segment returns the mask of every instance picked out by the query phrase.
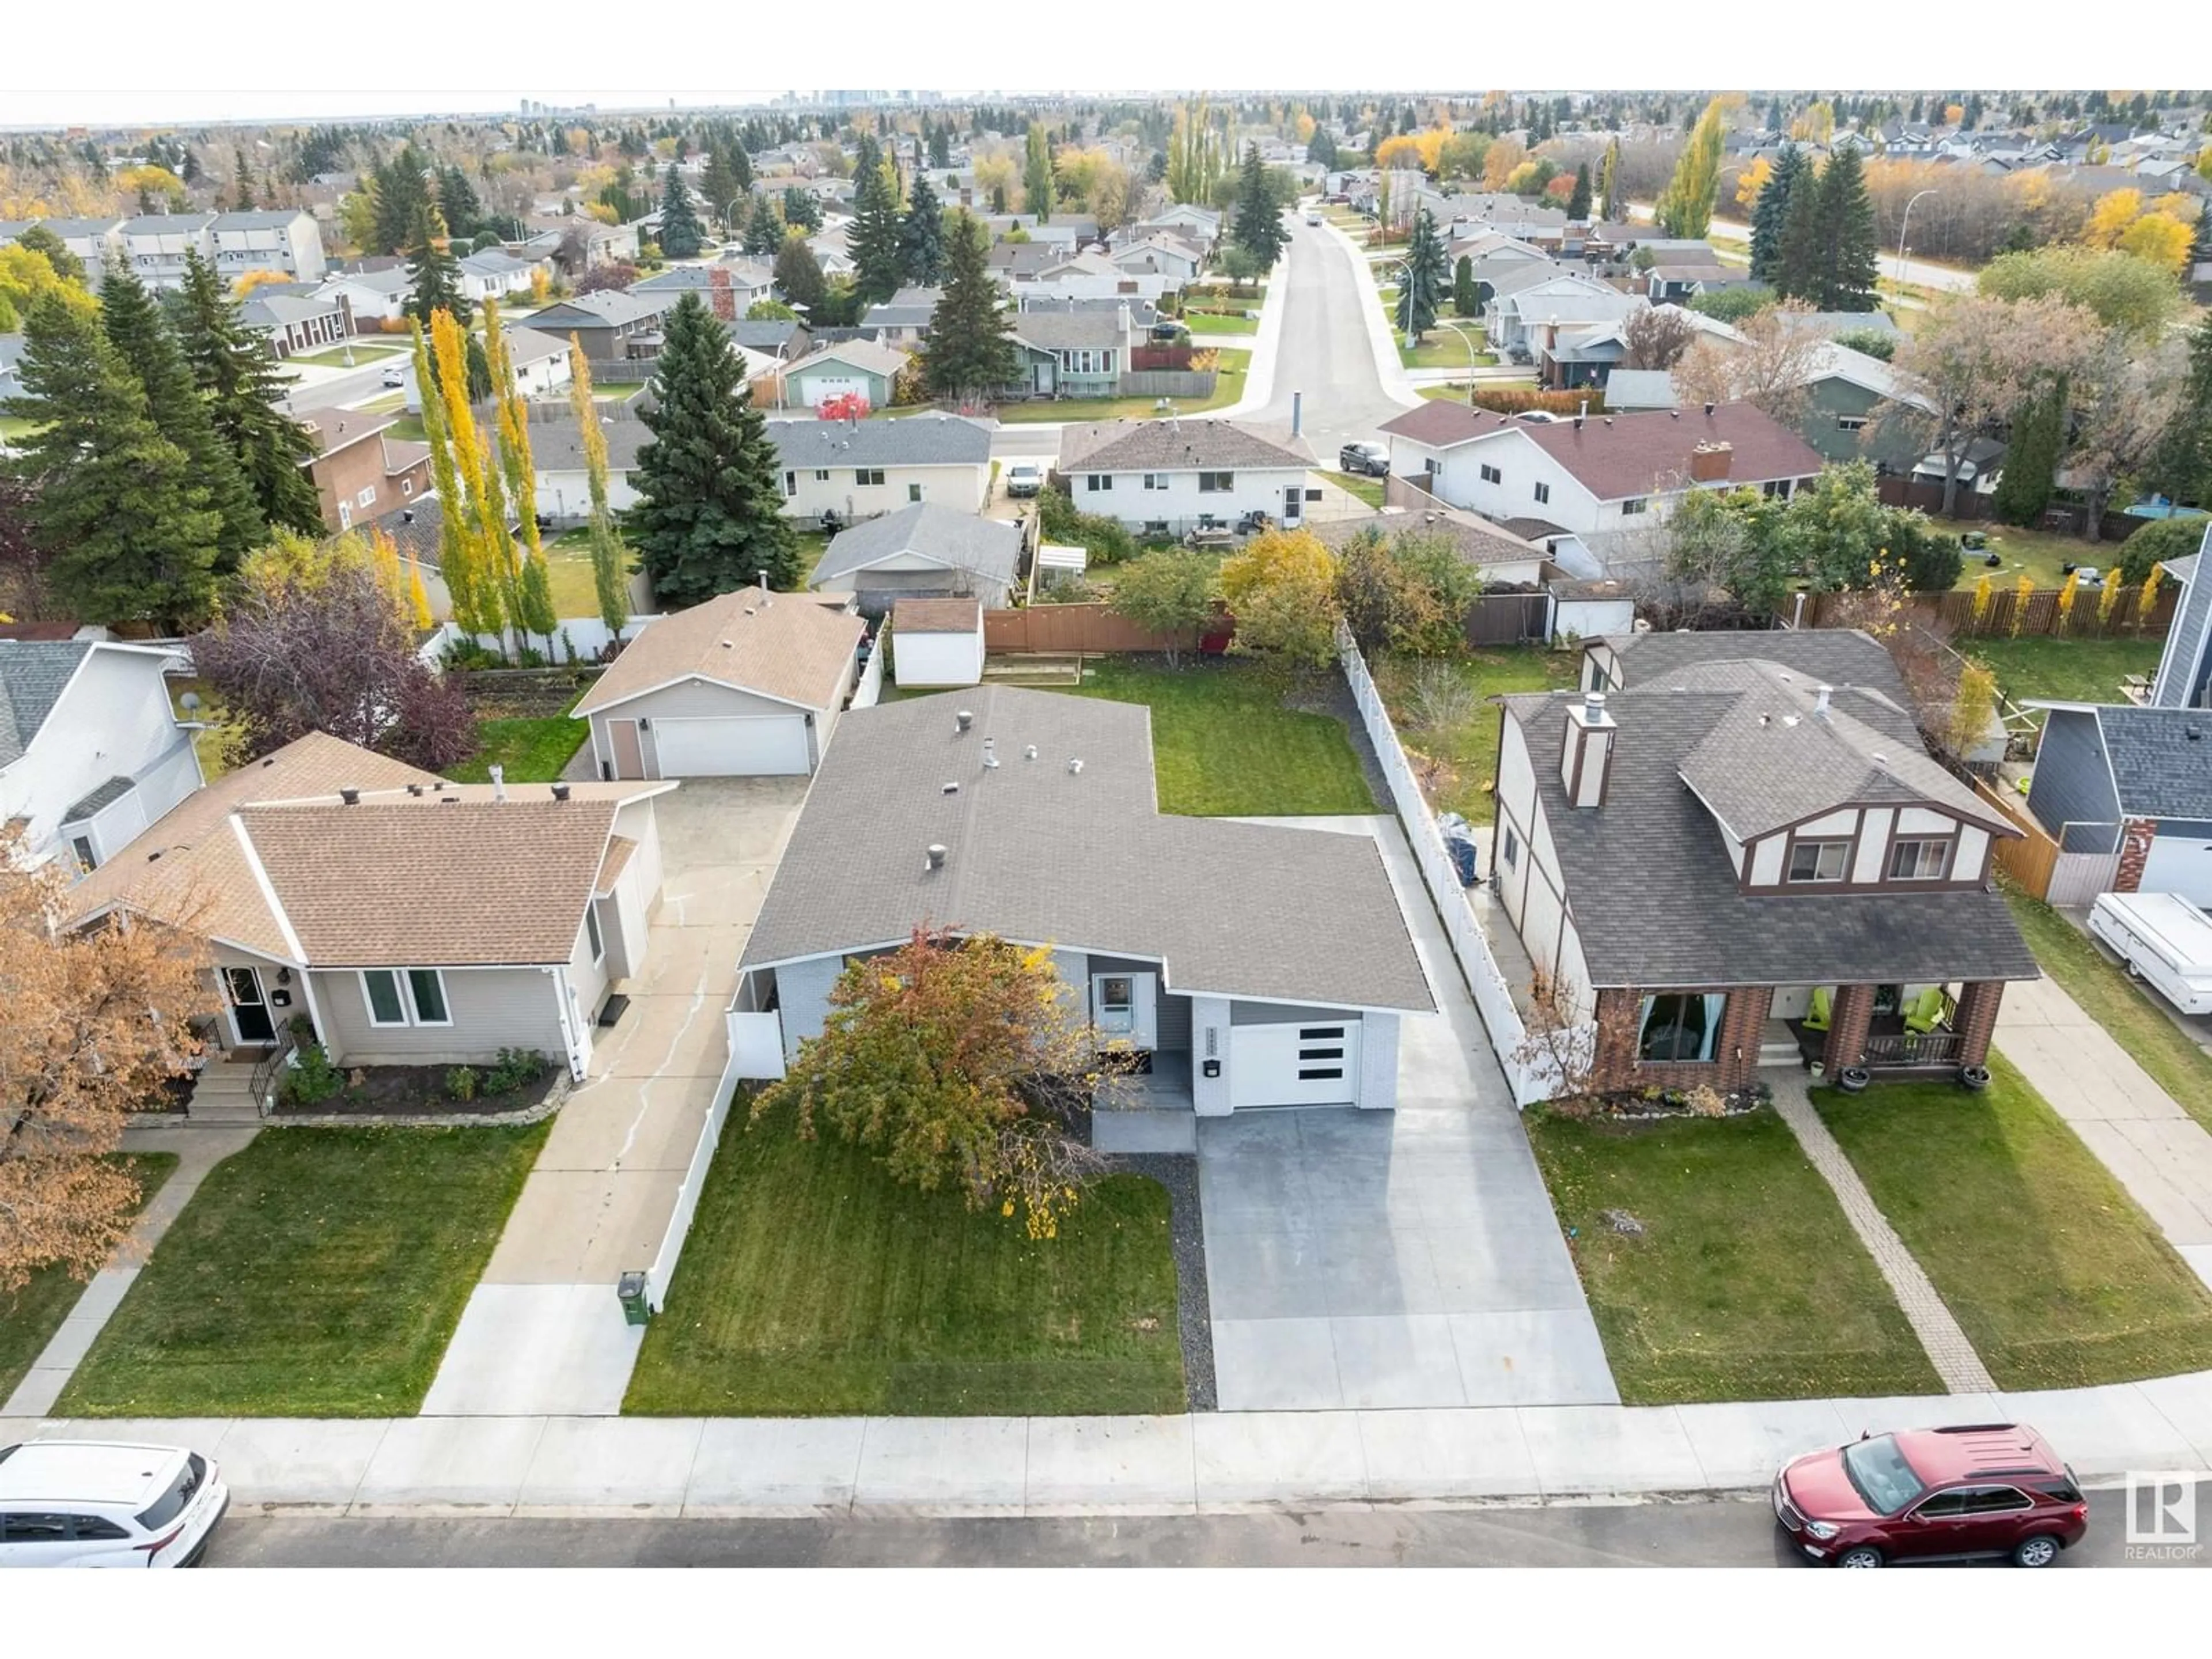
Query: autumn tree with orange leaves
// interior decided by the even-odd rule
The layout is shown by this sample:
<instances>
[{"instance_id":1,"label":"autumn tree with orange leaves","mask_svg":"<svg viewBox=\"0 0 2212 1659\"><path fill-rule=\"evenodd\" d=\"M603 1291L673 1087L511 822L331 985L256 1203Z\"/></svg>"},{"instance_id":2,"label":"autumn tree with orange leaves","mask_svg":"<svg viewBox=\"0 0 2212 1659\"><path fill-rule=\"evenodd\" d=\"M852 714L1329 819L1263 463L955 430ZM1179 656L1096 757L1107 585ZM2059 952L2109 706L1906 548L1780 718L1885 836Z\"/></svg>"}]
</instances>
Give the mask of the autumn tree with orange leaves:
<instances>
[{"instance_id":1,"label":"autumn tree with orange leaves","mask_svg":"<svg viewBox=\"0 0 2212 1659\"><path fill-rule=\"evenodd\" d=\"M153 922L121 921L70 933L57 924L71 911L68 878L58 864L24 869L20 834L0 836L0 982L9 993L9 1018L0 1024L0 1293L17 1290L35 1269L58 1264L88 1279L106 1262L127 1232L140 1199L137 1181L112 1154L118 1150L127 1118L182 1069L198 1048L189 1023L211 1008L212 993L203 949L191 937Z\"/></svg>"}]
</instances>

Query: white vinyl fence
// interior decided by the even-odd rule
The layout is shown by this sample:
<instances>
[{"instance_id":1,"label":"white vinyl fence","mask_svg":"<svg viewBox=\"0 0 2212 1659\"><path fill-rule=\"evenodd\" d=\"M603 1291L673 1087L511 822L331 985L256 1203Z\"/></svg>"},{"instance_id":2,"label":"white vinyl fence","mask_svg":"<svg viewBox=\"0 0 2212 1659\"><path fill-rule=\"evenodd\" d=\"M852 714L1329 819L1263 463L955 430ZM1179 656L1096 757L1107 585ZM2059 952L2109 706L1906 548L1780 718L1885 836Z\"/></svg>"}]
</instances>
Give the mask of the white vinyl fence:
<instances>
[{"instance_id":1,"label":"white vinyl fence","mask_svg":"<svg viewBox=\"0 0 2212 1659\"><path fill-rule=\"evenodd\" d=\"M890 624L887 617L882 625L868 661L862 672L848 706L854 709L874 707L878 702L884 672Z\"/></svg>"},{"instance_id":2,"label":"white vinyl fence","mask_svg":"<svg viewBox=\"0 0 2212 1659\"><path fill-rule=\"evenodd\" d=\"M1339 657L1421 873L1516 1103L1522 1108L1551 1097L1560 1090L1559 1069L1542 1055L1523 1056L1528 1032L1509 984L1481 931L1428 805L1395 733L1395 726L1348 628L1338 625ZM1595 1025L1571 1035L1577 1042L1595 1042Z\"/></svg>"},{"instance_id":3,"label":"white vinyl fence","mask_svg":"<svg viewBox=\"0 0 2212 1659\"><path fill-rule=\"evenodd\" d=\"M647 1300L654 1313L662 1311L685 1239L692 1224L708 1172L731 1109L740 1070L738 1059L733 1053L718 1081L714 1102L684 1174L673 1211L658 1252L647 1273Z\"/></svg>"},{"instance_id":4,"label":"white vinyl fence","mask_svg":"<svg viewBox=\"0 0 2212 1659\"><path fill-rule=\"evenodd\" d=\"M595 666L611 636L601 618L596 617L563 619L556 626L552 637L553 651L550 666L568 666L568 653L573 650L575 665ZM425 641L417 654L433 667L441 666L448 642L464 633L458 624L448 620ZM624 642L634 639L645 626L660 618L656 615L633 616L619 633ZM514 637L482 635L474 636L483 647L504 653L513 648ZM545 638L532 635L524 641L536 650L544 651Z\"/></svg>"}]
</instances>

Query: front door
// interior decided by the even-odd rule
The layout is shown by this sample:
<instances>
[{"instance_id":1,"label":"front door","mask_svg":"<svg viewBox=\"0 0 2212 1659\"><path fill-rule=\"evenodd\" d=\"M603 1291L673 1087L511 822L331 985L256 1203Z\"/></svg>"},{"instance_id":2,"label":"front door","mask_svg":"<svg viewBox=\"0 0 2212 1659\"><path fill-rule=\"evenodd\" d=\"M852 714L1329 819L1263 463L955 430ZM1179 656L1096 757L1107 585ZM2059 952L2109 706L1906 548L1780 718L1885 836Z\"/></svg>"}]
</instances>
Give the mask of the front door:
<instances>
[{"instance_id":1,"label":"front door","mask_svg":"<svg viewBox=\"0 0 2212 1659\"><path fill-rule=\"evenodd\" d=\"M1303 488L1297 486L1285 486L1284 492L1283 521L1287 526L1295 526L1301 522L1304 495Z\"/></svg>"},{"instance_id":2,"label":"front door","mask_svg":"<svg viewBox=\"0 0 2212 1659\"><path fill-rule=\"evenodd\" d=\"M234 1036L240 1046L258 1046L274 1042L274 1024L258 969L248 966L233 966L222 969Z\"/></svg>"},{"instance_id":3,"label":"front door","mask_svg":"<svg viewBox=\"0 0 2212 1659\"><path fill-rule=\"evenodd\" d=\"M1143 973L1094 975L1092 978L1093 1023L1104 1045L1150 1052L1157 1047L1157 975Z\"/></svg>"}]
</instances>

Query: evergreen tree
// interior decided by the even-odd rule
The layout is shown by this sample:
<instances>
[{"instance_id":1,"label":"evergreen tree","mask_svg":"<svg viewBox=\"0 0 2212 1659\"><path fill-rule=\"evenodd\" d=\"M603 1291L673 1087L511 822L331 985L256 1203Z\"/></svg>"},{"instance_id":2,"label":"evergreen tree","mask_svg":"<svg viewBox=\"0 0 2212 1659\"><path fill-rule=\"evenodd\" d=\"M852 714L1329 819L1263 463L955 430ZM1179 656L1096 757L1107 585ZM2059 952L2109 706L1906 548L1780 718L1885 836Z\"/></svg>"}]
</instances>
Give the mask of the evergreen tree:
<instances>
[{"instance_id":1,"label":"evergreen tree","mask_svg":"<svg viewBox=\"0 0 2212 1659\"><path fill-rule=\"evenodd\" d=\"M1750 238L1750 274L1753 283L1773 285L1780 259L1783 236L1793 191L1809 170L1803 155L1794 143L1784 143L1771 164L1770 173L1753 204Z\"/></svg>"},{"instance_id":2,"label":"evergreen tree","mask_svg":"<svg viewBox=\"0 0 2212 1659\"><path fill-rule=\"evenodd\" d=\"M452 252L434 205L426 202L417 208L410 239L407 266L412 283L412 293L404 307L404 313L427 324L438 311L449 311L465 328L470 322L473 308L466 295L458 260Z\"/></svg>"},{"instance_id":3,"label":"evergreen tree","mask_svg":"<svg viewBox=\"0 0 2212 1659\"><path fill-rule=\"evenodd\" d=\"M1453 279L1453 301L1455 312L1462 318L1479 314L1480 306L1470 256L1462 256L1455 264Z\"/></svg>"},{"instance_id":4,"label":"evergreen tree","mask_svg":"<svg viewBox=\"0 0 2212 1659\"><path fill-rule=\"evenodd\" d=\"M934 309L923 362L927 383L933 395L949 401L966 402L988 397L1019 380L1020 362L998 288L987 264L988 235L982 224L963 209L955 215L949 234L942 295Z\"/></svg>"},{"instance_id":5,"label":"evergreen tree","mask_svg":"<svg viewBox=\"0 0 2212 1659\"><path fill-rule=\"evenodd\" d=\"M688 191L676 169L670 168L663 193L661 225L659 240L664 256L672 259L696 258L705 244L705 231Z\"/></svg>"},{"instance_id":6,"label":"evergreen tree","mask_svg":"<svg viewBox=\"0 0 2212 1659\"><path fill-rule=\"evenodd\" d=\"M2063 379L2047 386L2012 416L2009 447L1991 505L1995 516L2003 522L2025 528L2037 526L2051 499L2063 438L2067 391Z\"/></svg>"},{"instance_id":7,"label":"evergreen tree","mask_svg":"<svg viewBox=\"0 0 2212 1659\"><path fill-rule=\"evenodd\" d=\"M1819 310L1869 312L1875 309L1879 262L1875 217L1857 146L1845 145L1836 149L1820 177L1820 293L1813 301Z\"/></svg>"},{"instance_id":8,"label":"evergreen tree","mask_svg":"<svg viewBox=\"0 0 2212 1659\"><path fill-rule=\"evenodd\" d=\"M216 569L226 573L267 538L267 525L238 459L216 431L209 404L162 311L126 262L111 262L100 294L101 327L121 362L140 381L154 426L185 453L193 479L206 491L207 505L219 515Z\"/></svg>"},{"instance_id":9,"label":"evergreen tree","mask_svg":"<svg viewBox=\"0 0 2212 1659\"><path fill-rule=\"evenodd\" d=\"M771 588L796 588L801 577L795 542L783 517L777 453L761 412L755 409L728 332L695 295L686 295L667 315L663 349L657 360L650 403L641 406L641 416L654 436L640 451L633 477L641 500L628 514L628 527L661 603L685 607L745 585L765 571Z\"/></svg>"},{"instance_id":10,"label":"evergreen tree","mask_svg":"<svg viewBox=\"0 0 2212 1659\"><path fill-rule=\"evenodd\" d=\"M1320 167L1325 172L1335 172L1340 163L1335 141L1326 126L1317 125L1307 148L1307 157L1310 164Z\"/></svg>"},{"instance_id":11,"label":"evergreen tree","mask_svg":"<svg viewBox=\"0 0 2212 1659\"><path fill-rule=\"evenodd\" d=\"M1600 217L1601 222L1610 223L1619 222L1621 217L1621 204L1618 191L1618 171L1620 161L1620 141L1616 138L1609 142L1601 161L1600 178Z\"/></svg>"},{"instance_id":12,"label":"evergreen tree","mask_svg":"<svg viewBox=\"0 0 2212 1659\"><path fill-rule=\"evenodd\" d=\"M902 274L901 226L895 191L887 169L880 162L859 178L854 202L854 217L847 237L847 252L854 263L855 287L863 307L890 299L900 285Z\"/></svg>"},{"instance_id":13,"label":"evergreen tree","mask_svg":"<svg viewBox=\"0 0 2212 1659\"><path fill-rule=\"evenodd\" d=\"M1258 271L1270 270L1281 257L1290 236L1282 222L1282 210L1255 144L1248 144L1241 168L1231 230L1232 240L1249 256Z\"/></svg>"},{"instance_id":14,"label":"evergreen tree","mask_svg":"<svg viewBox=\"0 0 2212 1659\"><path fill-rule=\"evenodd\" d=\"M173 628L195 626L209 616L216 593L215 567L222 521L192 476L191 459L154 425L144 390L92 319L48 293L36 301L25 320L25 345L16 368L24 394L0 404L0 411L33 425L6 469L35 491L28 514L38 541L49 555L46 579L56 599L83 622L101 623L150 619Z\"/></svg>"},{"instance_id":15,"label":"evergreen tree","mask_svg":"<svg viewBox=\"0 0 2212 1659\"><path fill-rule=\"evenodd\" d=\"M702 177L702 187L708 210L724 223L726 234L737 234L742 227L748 194L725 147L710 146Z\"/></svg>"},{"instance_id":16,"label":"evergreen tree","mask_svg":"<svg viewBox=\"0 0 2212 1659\"><path fill-rule=\"evenodd\" d=\"M235 457L268 526L313 535L324 528L319 498L306 465L318 453L313 435L277 408L291 387L259 335L242 323L239 303L231 299L213 268L195 252L187 252L182 287L168 310L183 354L222 441Z\"/></svg>"},{"instance_id":17,"label":"evergreen tree","mask_svg":"<svg viewBox=\"0 0 2212 1659\"><path fill-rule=\"evenodd\" d=\"M1024 181L1025 208L1040 223L1048 222L1053 205L1054 188L1053 159L1046 131L1042 123L1031 121L1026 133Z\"/></svg>"},{"instance_id":18,"label":"evergreen tree","mask_svg":"<svg viewBox=\"0 0 2212 1659\"><path fill-rule=\"evenodd\" d=\"M1568 218L1574 222L1587 222L1591 210L1593 191L1589 165L1585 161L1577 165L1572 190L1570 195L1566 209Z\"/></svg>"},{"instance_id":19,"label":"evergreen tree","mask_svg":"<svg viewBox=\"0 0 2212 1659\"><path fill-rule=\"evenodd\" d=\"M451 236L471 240L478 234L483 216L480 201L465 168L457 164L446 166L440 173L437 197L439 209Z\"/></svg>"},{"instance_id":20,"label":"evergreen tree","mask_svg":"<svg viewBox=\"0 0 2212 1659\"><path fill-rule=\"evenodd\" d=\"M778 253L787 236L787 228L777 207L766 198L754 201L744 219L743 250L747 255L756 257L772 257Z\"/></svg>"},{"instance_id":21,"label":"evergreen tree","mask_svg":"<svg viewBox=\"0 0 2212 1659\"><path fill-rule=\"evenodd\" d=\"M785 187L781 199L782 215L785 223L811 235L822 228L823 216L820 204L810 192L796 185Z\"/></svg>"},{"instance_id":22,"label":"evergreen tree","mask_svg":"<svg viewBox=\"0 0 2212 1659\"><path fill-rule=\"evenodd\" d=\"M430 204L426 162L410 142L388 162L374 168L370 181L373 206L372 252L388 255L398 253L409 246L418 210Z\"/></svg>"},{"instance_id":23,"label":"evergreen tree","mask_svg":"<svg viewBox=\"0 0 2212 1659\"><path fill-rule=\"evenodd\" d=\"M1408 242L1406 260L1401 269L1395 321L1401 334L1418 340L1434 325L1446 278L1447 250L1426 205L1417 210Z\"/></svg>"},{"instance_id":24,"label":"evergreen tree","mask_svg":"<svg viewBox=\"0 0 2212 1659\"><path fill-rule=\"evenodd\" d=\"M2153 472L2163 491L2174 501L2212 507L2212 315L2208 315L2190 335L2190 365L2179 411L2168 428Z\"/></svg>"},{"instance_id":25,"label":"evergreen tree","mask_svg":"<svg viewBox=\"0 0 2212 1659\"><path fill-rule=\"evenodd\" d=\"M1823 233L1820 185L1808 164L1806 171L1792 186L1771 278L1776 293L1780 298L1801 300L1817 307L1823 286Z\"/></svg>"},{"instance_id":26,"label":"evergreen tree","mask_svg":"<svg viewBox=\"0 0 2212 1659\"><path fill-rule=\"evenodd\" d=\"M795 232L787 236L775 255L772 274L773 286L788 305L803 311L811 321L819 325L824 319L821 314L828 289L818 260L803 236Z\"/></svg>"},{"instance_id":27,"label":"evergreen tree","mask_svg":"<svg viewBox=\"0 0 2212 1659\"><path fill-rule=\"evenodd\" d=\"M945 260L942 208L926 174L917 177L910 192L908 207L900 229L901 268L905 283L933 288L942 279Z\"/></svg>"},{"instance_id":28,"label":"evergreen tree","mask_svg":"<svg viewBox=\"0 0 2212 1659\"><path fill-rule=\"evenodd\" d=\"M949 121L931 128L927 142L928 163L931 167L941 169L951 167L951 129Z\"/></svg>"}]
</instances>

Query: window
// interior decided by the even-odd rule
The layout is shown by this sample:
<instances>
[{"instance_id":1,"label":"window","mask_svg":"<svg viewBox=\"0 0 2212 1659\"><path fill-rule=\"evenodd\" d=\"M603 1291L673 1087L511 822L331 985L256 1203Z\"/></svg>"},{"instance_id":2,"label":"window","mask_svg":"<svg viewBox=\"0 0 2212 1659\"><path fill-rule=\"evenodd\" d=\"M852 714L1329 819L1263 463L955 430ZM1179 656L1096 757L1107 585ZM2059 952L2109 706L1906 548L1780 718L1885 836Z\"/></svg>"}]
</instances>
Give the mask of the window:
<instances>
[{"instance_id":1,"label":"window","mask_svg":"<svg viewBox=\"0 0 2212 1659\"><path fill-rule=\"evenodd\" d=\"M828 483L830 478L830 469L817 469L814 473L814 477L817 482Z\"/></svg>"},{"instance_id":2,"label":"window","mask_svg":"<svg viewBox=\"0 0 2212 1659\"><path fill-rule=\"evenodd\" d=\"M205 1477L207 1467L204 1459L197 1453L187 1457L186 1466L169 1489L148 1509L137 1516L137 1524L149 1532L158 1531L177 1518L190 1504Z\"/></svg>"},{"instance_id":3,"label":"window","mask_svg":"<svg viewBox=\"0 0 2212 1659\"><path fill-rule=\"evenodd\" d=\"M1623 516L1630 516L1642 514L1647 511L1648 502L1647 498L1631 498L1621 501L1620 511Z\"/></svg>"},{"instance_id":4,"label":"window","mask_svg":"<svg viewBox=\"0 0 2212 1659\"><path fill-rule=\"evenodd\" d=\"M1887 1434L1851 1443L1841 1454L1846 1474L1869 1507L1881 1515L1893 1515L1907 1507L1926 1490L1925 1484L1912 1468L1893 1435Z\"/></svg>"},{"instance_id":5,"label":"window","mask_svg":"<svg viewBox=\"0 0 2212 1659\"><path fill-rule=\"evenodd\" d=\"M1799 842L1792 848L1786 880L1791 883L1839 882L1844 879L1850 842L1832 840Z\"/></svg>"},{"instance_id":6,"label":"window","mask_svg":"<svg viewBox=\"0 0 2212 1659\"><path fill-rule=\"evenodd\" d=\"M402 484L403 496L411 497L414 487L414 482L410 479L402 479Z\"/></svg>"},{"instance_id":7,"label":"window","mask_svg":"<svg viewBox=\"0 0 2212 1659\"><path fill-rule=\"evenodd\" d=\"M365 487L358 492L356 504L365 508L372 505L376 498L376 491L374 485Z\"/></svg>"},{"instance_id":8,"label":"window","mask_svg":"<svg viewBox=\"0 0 2212 1659\"><path fill-rule=\"evenodd\" d=\"M884 474L881 468L857 468L854 476L856 485L864 487L880 486L884 483Z\"/></svg>"},{"instance_id":9,"label":"window","mask_svg":"<svg viewBox=\"0 0 2212 1659\"><path fill-rule=\"evenodd\" d=\"M585 918L585 930L590 948L590 960L595 964L602 961L605 955L604 945L599 924L596 913L596 904L587 905Z\"/></svg>"},{"instance_id":10,"label":"window","mask_svg":"<svg viewBox=\"0 0 2212 1659\"><path fill-rule=\"evenodd\" d=\"M349 529L352 522L352 503L345 501L340 501L337 503L342 530Z\"/></svg>"},{"instance_id":11,"label":"window","mask_svg":"<svg viewBox=\"0 0 2212 1659\"><path fill-rule=\"evenodd\" d=\"M1839 416L1837 420L1837 425L1839 430L1856 433L1869 425L1868 416Z\"/></svg>"},{"instance_id":12,"label":"window","mask_svg":"<svg viewBox=\"0 0 2212 1659\"><path fill-rule=\"evenodd\" d=\"M1234 489L1234 473L1230 471L1202 471L1199 473L1199 493L1229 493Z\"/></svg>"},{"instance_id":13,"label":"window","mask_svg":"<svg viewBox=\"0 0 2212 1659\"><path fill-rule=\"evenodd\" d=\"M1540 482L1534 485L1534 495L1536 501L1540 504L1548 504L1551 494L1550 484Z\"/></svg>"},{"instance_id":14,"label":"window","mask_svg":"<svg viewBox=\"0 0 2212 1659\"><path fill-rule=\"evenodd\" d=\"M1114 482L1112 475L1091 474L1085 476L1085 488L1087 491L1095 493L1110 491Z\"/></svg>"},{"instance_id":15,"label":"window","mask_svg":"<svg viewBox=\"0 0 2212 1659\"><path fill-rule=\"evenodd\" d=\"M1170 533L1168 521L1163 520L1146 520L1144 533L1148 536L1165 536Z\"/></svg>"},{"instance_id":16,"label":"window","mask_svg":"<svg viewBox=\"0 0 2212 1659\"><path fill-rule=\"evenodd\" d=\"M1480 475L1481 482L1492 484L1502 484L1502 471L1495 465L1485 463L1480 465Z\"/></svg>"},{"instance_id":17,"label":"window","mask_svg":"<svg viewBox=\"0 0 2212 1659\"><path fill-rule=\"evenodd\" d=\"M1163 473L1146 473L1142 476L1142 489L1148 491L1166 491L1170 487L1169 475Z\"/></svg>"},{"instance_id":18,"label":"window","mask_svg":"<svg viewBox=\"0 0 2212 1659\"><path fill-rule=\"evenodd\" d=\"M795 498L797 493L797 473L793 471L786 471L783 475L783 489L787 499Z\"/></svg>"},{"instance_id":19,"label":"window","mask_svg":"<svg viewBox=\"0 0 2212 1659\"><path fill-rule=\"evenodd\" d=\"M1508 827L1502 830L1501 858L1507 866L1517 867L1519 845L1516 835L1513 829Z\"/></svg>"},{"instance_id":20,"label":"window","mask_svg":"<svg viewBox=\"0 0 2212 1659\"><path fill-rule=\"evenodd\" d=\"M1639 1060L1669 1061L1706 1061L1711 1060L1726 997L1716 994L1666 994L1644 999L1638 1052Z\"/></svg>"},{"instance_id":21,"label":"window","mask_svg":"<svg viewBox=\"0 0 2212 1659\"><path fill-rule=\"evenodd\" d=\"M402 970L382 969L360 971L371 1025L380 1027L413 1025L447 1025L452 1023L441 970L434 969L411 969Z\"/></svg>"},{"instance_id":22,"label":"window","mask_svg":"<svg viewBox=\"0 0 2212 1659\"><path fill-rule=\"evenodd\" d=\"M911 483L907 486L908 493L908 502L921 502L923 498L923 488L920 483Z\"/></svg>"},{"instance_id":23,"label":"window","mask_svg":"<svg viewBox=\"0 0 2212 1659\"><path fill-rule=\"evenodd\" d=\"M1889 865L1890 878L1899 880L1941 881L1947 876L1952 843L1947 839L1899 840L1893 844Z\"/></svg>"},{"instance_id":24,"label":"window","mask_svg":"<svg viewBox=\"0 0 2212 1659\"><path fill-rule=\"evenodd\" d=\"M71 850L82 872L88 872L97 867L98 861L89 836L80 836L71 838Z\"/></svg>"},{"instance_id":25,"label":"window","mask_svg":"<svg viewBox=\"0 0 2212 1659\"><path fill-rule=\"evenodd\" d=\"M0 1516L0 1542L13 1544L55 1543L69 1541L71 1531L70 1517L64 1514L15 1512Z\"/></svg>"},{"instance_id":26,"label":"window","mask_svg":"<svg viewBox=\"0 0 2212 1659\"><path fill-rule=\"evenodd\" d=\"M2023 1492L2008 1485L1966 1489L1960 1496L1964 1498L1961 1512L1968 1516L2001 1513L2032 1507L2032 1500Z\"/></svg>"}]
</instances>

